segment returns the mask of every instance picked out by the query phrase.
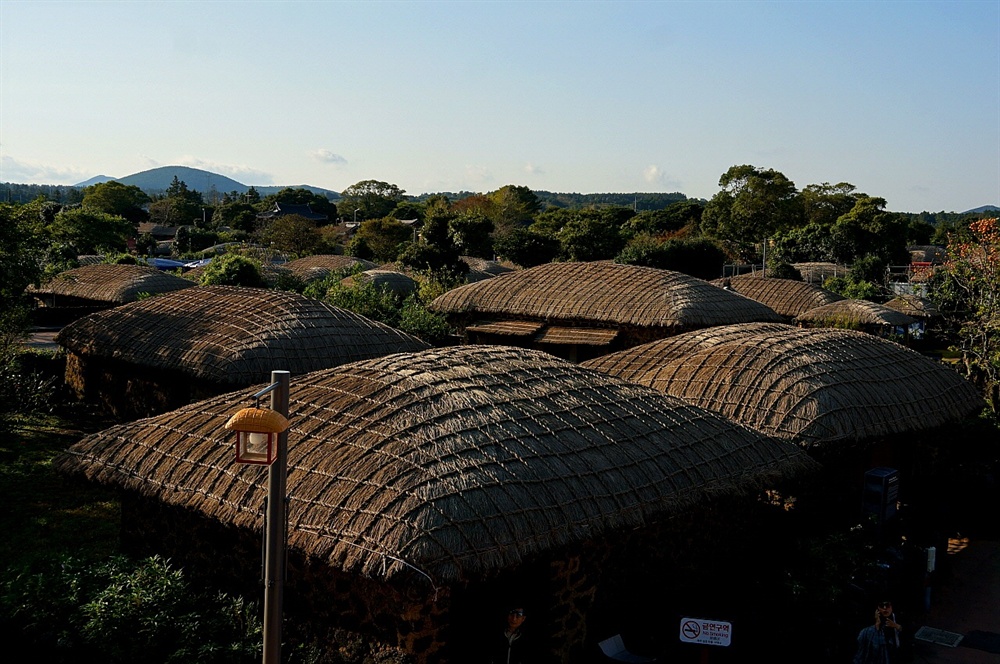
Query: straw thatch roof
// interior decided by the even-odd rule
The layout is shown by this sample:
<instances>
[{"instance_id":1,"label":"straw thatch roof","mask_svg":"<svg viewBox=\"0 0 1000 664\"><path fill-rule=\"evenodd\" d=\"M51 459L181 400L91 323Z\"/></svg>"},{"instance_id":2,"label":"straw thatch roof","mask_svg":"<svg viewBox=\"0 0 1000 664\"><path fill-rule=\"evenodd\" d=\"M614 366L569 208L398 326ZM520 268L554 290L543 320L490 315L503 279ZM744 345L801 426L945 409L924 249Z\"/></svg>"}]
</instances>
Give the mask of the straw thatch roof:
<instances>
[{"instance_id":1,"label":"straw thatch roof","mask_svg":"<svg viewBox=\"0 0 1000 664\"><path fill-rule=\"evenodd\" d=\"M225 286L192 287L88 316L62 329L56 340L72 353L110 358L156 369L170 369L222 384L243 385L265 380L273 369L284 368L296 374L402 351L416 351L429 345L403 332L326 303L289 292Z\"/></svg>"},{"instance_id":2,"label":"straw thatch roof","mask_svg":"<svg viewBox=\"0 0 1000 664\"><path fill-rule=\"evenodd\" d=\"M885 303L886 307L918 319L924 319L936 317L940 315L939 311L931 300L915 295L903 294L892 299Z\"/></svg>"},{"instance_id":3,"label":"straw thatch roof","mask_svg":"<svg viewBox=\"0 0 1000 664\"><path fill-rule=\"evenodd\" d=\"M58 274L48 282L37 287L29 287L27 292L38 297L68 297L117 305L135 301L142 294L154 295L193 287L190 281L148 266L108 264L94 264L68 270Z\"/></svg>"},{"instance_id":4,"label":"straw thatch roof","mask_svg":"<svg viewBox=\"0 0 1000 664\"><path fill-rule=\"evenodd\" d=\"M800 281L747 274L711 281L713 285L729 289L744 296L764 304L783 316L792 318L810 309L844 299L841 295L814 285Z\"/></svg>"},{"instance_id":5,"label":"straw thatch roof","mask_svg":"<svg viewBox=\"0 0 1000 664\"><path fill-rule=\"evenodd\" d=\"M76 259L79 266L84 266L100 264L104 262L105 258L103 255L79 255Z\"/></svg>"},{"instance_id":6,"label":"straw thatch roof","mask_svg":"<svg viewBox=\"0 0 1000 664\"><path fill-rule=\"evenodd\" d=\"M788 325L748 325L719 327L669 338L592 360L583 365L655 389L713 411L767 434L809 447L832 441L869 439L878 436L929 429L967 417L984 407L977 390L956 372L894 342L856 331L833 329L803 329Z\"/></svg>"},{"instance_id":7,"label":"straw thatch roof","mask_svg":"<svg viewBox=\"0 0 1000 664\"><path fill-rule=\"evenodd\" d=\"M817 326L830 327L843 327L850 328L860 326L901 326L905 327L918 321L912 317L898 311L870 301L854 299L845 299L820 306L802 313L795 318L796 322Z\"/></svg>"},{"instance_id":8,"label":"straw thatch roof","mask_svg":"<svg viewBox=\"0 0 1000 664\"><path fill-rule=\"evenodd\" d=\"M344 278L341 283L347 286L362 284L372 284L377 288L381 288L400 295L407 295L416 291L419 286L418 282L406 274L394 270L380 269L370 269Z\"/></svg>"},{"instance_id":9,"label":"straw thatch roof","mask_svg":"<svg viewBox=\"0 0 1000 664\"><path fill-rule=\"evenodd\" d=\"M809 283L822 285L828 278L835 277L844 277L848 275L850 267L830 262L800 262L798 263L791 263L793 267L798 270L801 275L804 282Z\"/></svg>"},{"instance_id":10,"label":"straw thatch roof","mask_svg":"<svg viewBox=\"0 0 1000 664\"><path fill-rule=\"evenodd\" d=\"M376 264L370 261L350 256L325 254L308 256L291 261L283 265L297 277L304 282L322 279L332 272L359 266L364 270L376 268Z\"/></svg>"},{"instance_id":11,"label":"straw thatch roof","mask_svg":"<svg viewBox=\"0 0 1000 664\"><path fill-rule=\"evenodd\" d=\"M945 247L936 245L912 245L907 247L912 262L922 263L942 264L947 258L947 250Z\"/></svg>"},{"instance_id":12,"label":"straw thatch roof","mask_svg":"<svg viewBox=\"0 0 1000 664\"><path fill-rule=\"evenodd\" d=\"M484 272L494 276L516 270L511 265L496 261L468 256L460 256L460 259L468 265L471 271L475 271Z\"/></svg>"},{"instance_id":13,"label":"straw thatch roof","mask_svg":"<svg viewBox=\"0 0 1000 664\"><path fill-rule=\"evenodd\" d=\"M638 266L616 264L608 261L552 263L499 275L492 279L459 287L436 298L429 306L431 310L447 314L473 314L484 317L499 316L579 323L586 325L621 325L681 329L751 321L780 321L781 317L765 305L713 286L707 282L678 272Z\"/></svg>"},{"instance_id":14,"label":"straw thatch roof","mask_svg":"<svg viewBox=\"0 0 1000 664\"><path fill-rule=\"evenodd\" d=\"M414 571L435 583L468 580L491 570L513 567L539 552L637 527L681 511L711 496L755 491L816 466L797 446L760 436L711 413L649 389L570 364L539 351L503 347L465 346L394 355L291 378L287 493L290 546L340 569L378 578L403 580ZM248 393L230 393L152 418L107 429L77 442L57 463L60 469L199 511L228 524L257 529L266 479L259 467L237 466L223 424L248 401Z\"/></svg>"}]
</instances>

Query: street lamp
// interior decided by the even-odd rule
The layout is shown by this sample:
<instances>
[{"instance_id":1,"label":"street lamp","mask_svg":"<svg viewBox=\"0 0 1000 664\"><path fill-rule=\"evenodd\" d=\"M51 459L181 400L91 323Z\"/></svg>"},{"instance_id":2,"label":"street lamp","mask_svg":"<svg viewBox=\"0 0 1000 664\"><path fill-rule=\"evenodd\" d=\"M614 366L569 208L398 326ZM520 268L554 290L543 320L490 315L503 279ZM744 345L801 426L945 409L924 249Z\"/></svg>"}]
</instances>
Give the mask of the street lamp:
<instances>
[{"instance_id":1,"label":"street lamp","mask_svg":"<svg viewBox=\"0 0 1000 664\"><path fill-rule=\"evenodd\" d=\"M263 653L263 664L280 664L284 565L286 538L285 507L285 490L287 467L287 440L290 373L286 371L271 371L272 383L255 394L255 407L241 409L226 422L225 429L236 431L236 462L268 466L268 493L266 505L265 530ZM270 409L259 408L259 398L270 393Z\"/></svg>"}]
</instances>

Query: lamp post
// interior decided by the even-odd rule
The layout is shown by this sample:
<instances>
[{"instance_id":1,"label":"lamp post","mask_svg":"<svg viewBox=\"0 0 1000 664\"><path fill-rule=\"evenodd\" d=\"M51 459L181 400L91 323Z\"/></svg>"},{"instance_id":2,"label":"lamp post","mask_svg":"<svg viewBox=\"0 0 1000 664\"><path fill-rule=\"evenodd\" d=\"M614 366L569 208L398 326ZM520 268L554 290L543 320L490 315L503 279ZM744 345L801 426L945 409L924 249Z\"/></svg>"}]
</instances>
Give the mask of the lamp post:
<instances>
[{"instance_id":1,"label":"lamp post","mask_svg":"<svg viewBox=\"0 0 1000 664\"><path fill-rule=\"evenodd\" d=\"M263 664L280 664L281 648L284 561L286 545L285 502L287 463L287 440L290 372L286 371L272 371L272 383L254 395L256 400L270 393L270 409L244 408L229 419L224 428L237 432L236 451L236 462L268 466L268 490L265 521Z\"/></svg>"}]
</instances>

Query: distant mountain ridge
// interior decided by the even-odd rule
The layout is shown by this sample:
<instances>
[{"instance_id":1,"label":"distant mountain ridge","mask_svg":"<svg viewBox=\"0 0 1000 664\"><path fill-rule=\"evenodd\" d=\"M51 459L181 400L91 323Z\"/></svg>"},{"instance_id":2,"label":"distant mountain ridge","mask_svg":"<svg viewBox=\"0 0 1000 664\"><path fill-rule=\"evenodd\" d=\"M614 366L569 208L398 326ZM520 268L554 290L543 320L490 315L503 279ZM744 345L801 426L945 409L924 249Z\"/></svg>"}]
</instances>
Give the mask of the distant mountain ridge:
<instances>
[{"instance_id":1,"label":"distant mountain ridge","mask_svg":"<svg viewBox=\"0 0 1000 664\"><path fill-rule=\"evenodd\" d=\"M977 214L987 212L1000 212L1000 207L993 205L985 205L966 211L962 214Z\"/></svg>"},{"instance_id":2,"label":"distant mountain ridge","mask_svg":"<svg viewBox=\"0 0 1000 664\"><path fill-rule=\"evenodd\" d=\"M167 190L175 177L186 184L188 188L206 195L213 190L221 194L233 192L246 193L251 187L226 176L196 168L181 166L164 166L117 178L100 175L78 184L74 187L84 187L113 180L129 186L135 186L149 194L161 194ZM262 196L268 196L286 188L303 188L333 200L339 199L339 192L308 185L265 186L251 185Z\"/></svg>"}]
</instances>

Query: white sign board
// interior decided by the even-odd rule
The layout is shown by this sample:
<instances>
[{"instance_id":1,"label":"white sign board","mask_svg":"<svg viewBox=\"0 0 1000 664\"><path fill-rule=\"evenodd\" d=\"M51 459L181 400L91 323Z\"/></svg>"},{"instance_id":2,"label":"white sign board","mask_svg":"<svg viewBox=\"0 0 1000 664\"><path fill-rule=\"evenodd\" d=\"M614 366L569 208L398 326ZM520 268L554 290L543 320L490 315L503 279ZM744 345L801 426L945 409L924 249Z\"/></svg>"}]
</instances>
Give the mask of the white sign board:
<instances>
[{"instance_id":1,"label":"white sign board","mask_svg":"<svg viewBox=\"0 0 1000 664\"><path fill-rule=\"evenodd\" d=\"M682 642L728 647L731 643L732 631L732 626L730 622L693 618L682 618L680 622L680 630L679 637Z\"/></svg>"}]
</instances>

